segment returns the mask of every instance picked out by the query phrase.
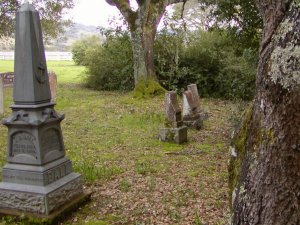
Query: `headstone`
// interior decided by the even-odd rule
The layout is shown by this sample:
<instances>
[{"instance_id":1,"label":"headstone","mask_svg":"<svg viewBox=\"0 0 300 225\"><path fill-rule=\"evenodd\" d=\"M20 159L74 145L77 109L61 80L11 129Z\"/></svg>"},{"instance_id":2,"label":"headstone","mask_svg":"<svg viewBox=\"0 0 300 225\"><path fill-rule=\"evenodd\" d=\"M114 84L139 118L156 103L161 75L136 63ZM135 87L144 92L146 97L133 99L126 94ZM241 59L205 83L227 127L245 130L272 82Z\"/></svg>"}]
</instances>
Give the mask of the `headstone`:
<instances>
[{"instance_id":1,"label":"headstone","mask_svg":"<svg viewBox=\"0 0 300 225\"><path fill-rule=\"evenodd\" d=\"M202 128L203 126L203 120L207 118L207 114L201 112L200 101L196 84L192 84L187 86L188 90L184 92L183 93L183 122L186 126L195 128L198 130Z\"/></svg>"},{"instance_id":2,"label":"headstone","mask_svg":"<svg viewBox=\"0 0 300 225\"><path fill-rule=\"evenodd\" d=\"M7 72L5 73L0 73L0 77L1 75L3 79L3 83L4 87L13 87L14 77L14 73L12 72Z\"/></svg>"},{"instance_id":3,"label":"headstone","mask_svg":"<svg viewBox=\"0 0 300 225\"><path fill-rule=\"evenodd\" d=\"M166 116L165 127L160 129L159 134L159 139L160 141L164 141L175 142L179 144L183 143L187 141L187 127L183 125L182 119L181 116L181 110L178 103L177 99L177 95L175 91L170 91L165 94L165 110Z\"/></svg>"},{"instance_id":4,"label":"headstone","mask_svg":"<svg viewBox=\"0 0 300 225\"><path fill-rule=\"evenodd\" d=\"M4 85L3 78L4 77L0 76L0 115L3 115L4 113Z\"/></svg>"},{"instance_id":5,"label":"headstone","mask_svg":"<svg viewBox=\"0 0 300 225\"><path fill-rule=\"evenodd\" d=\"M51 96L51 102L54 103L56 102L57 85L57 75L53 72L52 71L48 73L49 79L50 88Z\"/></svg>"},{"instance_id":6,"label":"headstone","mask_svg":"<svg viewBox=\"0 0 300 225\"><path fill-rule=\"evenodd\" d=\"M18 215L31 213L38 217L56 215L68 206L76 204L87 196L83 191L82 179L81 175L72 171L72 163L65 155L65 150L60 123L65 117L57 113L54 108L54 104L50 102L51 97L48 78L40 21L38 12L28 3L24 3L21 7L16 16L15 69L14 92L14 105L11 106L13 112L11 116L2 122L8 127L8 137L7 162L2 171L2 181L0 184L0 213Z\"/></svg>"}]
</instances>

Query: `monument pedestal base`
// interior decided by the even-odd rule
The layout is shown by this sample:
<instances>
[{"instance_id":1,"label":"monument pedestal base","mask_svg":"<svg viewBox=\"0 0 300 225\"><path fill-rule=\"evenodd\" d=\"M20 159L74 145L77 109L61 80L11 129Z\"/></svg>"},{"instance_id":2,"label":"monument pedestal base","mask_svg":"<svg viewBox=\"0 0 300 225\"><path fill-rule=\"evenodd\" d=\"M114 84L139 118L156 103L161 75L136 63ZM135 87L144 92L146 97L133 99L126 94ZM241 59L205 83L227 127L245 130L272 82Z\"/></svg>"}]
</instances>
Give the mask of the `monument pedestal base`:
<instances>
[{"instance_id":1,"label":"monument pedestal base","mask_svg":"<svg viewBox=\"0 0 300 225\"><path fill-rule=\"evenodd\" d=\"M187 142L187 127L185 126L181 126L183 127L175 128L161 128L159 132L159 140L162 141L170 142L174 142L178 144L185 143L183 142Z\"/></svg>"},{"instance_id":2,"label":"monument pedestal base","mask_svg":"<svg viewBox=\"0 0 300 225\"><path fill-rule=\"evenodd\" d=\"M77 197L83 194L82 183L82 179L80 174L74 173L70 173L64 177L46 186L39 186L31 185L19 184L4 182L0 183L0 212L9 210L18 211L22 211L24 214L29 213L39 214L44 215L48 215L56 210L60 208Z\"/></svg>"}]
</instances>

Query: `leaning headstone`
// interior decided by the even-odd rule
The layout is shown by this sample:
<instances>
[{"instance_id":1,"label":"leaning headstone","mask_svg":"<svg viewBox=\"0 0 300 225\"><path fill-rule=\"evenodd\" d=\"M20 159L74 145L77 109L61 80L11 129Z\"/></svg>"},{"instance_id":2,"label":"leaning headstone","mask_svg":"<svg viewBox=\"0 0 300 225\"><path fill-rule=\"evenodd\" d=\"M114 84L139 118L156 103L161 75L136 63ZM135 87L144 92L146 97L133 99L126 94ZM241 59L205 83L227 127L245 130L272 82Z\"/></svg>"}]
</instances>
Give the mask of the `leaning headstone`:
<instances>
[{"instance_id":1,"label":"leaning headstone","mask_svg":"<svg viewBox=\"0 0 300 225\"><path fill-rule=\"evenodd\" d=\"M195 128L199 130L203 127L203 120L207 119L207 114L201 112L200 101L196 84L192 84L187 86L188 90L184 92L183 93L183 122L186 126Z\"/></svg>"},{"instance_id":2,"label":"leaning headstone","mask_svg":"<svg viewBox=\"0 0 300 225\"><path fill-rule=\"evenodd\" d=\"M50 87L51 97L51 102L54 103L56 102L57 85L57 76L54 72L50 71L48 74Z\"/></svg>"},{"instance_id":3,"label":"leaning headstone","mask_svg":"<svg viewBox=\"0 0 300 225\"><path fill-rule=\"evenodd\" d=\"M39 218L46 218L51 219L62 213L70 207L72 207L88 197L89 195L84 193L82 179L81 175L72 171L72 163L65 155L65 151L62 133L60 124L64 117L56 112L54 108L54 104L50 102L51 97L48 78L39 14L29 3L25 3L21 7L16 16L15 53L15 75L13 95L14 103L11 107L13 112L11 116L2 122L8 127L8 137L7 162L2 171L2 181L0 184L0 214L27 215Z\"/></svg>"},{"instance_id":4,"label":"leaning headstone","mask_svg":"<svg viewBox=\"0 0 300 225\"><path fill-rule=\"evenodd\" d=\"M4 113L4 85L3 78L0 74L0 115L3 115Z\"/></svg>"},{"instance_id":5,"label":"leaning headstone","mask_svg":"<svg viewBox=\"0 0 300 225\"><path fill-rule=\"evenodd\" d=\"M165 94L165 110L166 116L165 127L160 129L159 134L159 140L161 141L176 142L178 145L187 141L187 127L183 125L182 119L181 116L181 110L178 103L177 99L177 95L175 91L170 91Z\"/></svg>"}]
</instances>

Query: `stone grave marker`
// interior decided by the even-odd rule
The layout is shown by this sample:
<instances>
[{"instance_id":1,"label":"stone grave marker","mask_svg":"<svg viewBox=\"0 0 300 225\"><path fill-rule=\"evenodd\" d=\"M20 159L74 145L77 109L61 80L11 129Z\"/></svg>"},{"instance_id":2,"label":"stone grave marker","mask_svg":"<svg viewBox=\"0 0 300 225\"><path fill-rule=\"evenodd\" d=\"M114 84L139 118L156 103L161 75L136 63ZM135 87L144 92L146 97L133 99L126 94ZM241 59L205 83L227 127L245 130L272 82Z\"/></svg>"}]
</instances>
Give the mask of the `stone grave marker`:
<instances>
[{"instance_id":1,"label":"stone grave marker","mask_svg":"<svg viewBox=\"0 0 300 225\"><path fill-rule=\"evenodd\" d=\"M48 73L50 87L51 97L51 102L54 103L56 102L57 90L57 75L54 73L56 72L50 71Z\"/></svg>"},{"instance_id":2,"label":"stone grave marker","mask_svg":"<svg viewBox=\"0 0 300 225\"><path fill-rule=\"evenodd\" d=\"M3 78L0 74L0 115L3 115L4 113L4 85Z\"/></svg>"},{"instance_id":3,"label":"stone grave marker","mask_svg":"<svg viewBox=\"0 0 300 225\"><path fill-rule=\"evenodd\" d=\"M3 78L3 81L4 87L13 87L14 77L14 73L12 72L5 72L7 73L3 73L1 74Z\"/></svg>"},{"instance_id":4,"label":"stone grave marker","mask_svg":"<svg viewBox=\"0 0 300 225\"><path fill-rule=\"evenodd\" d=\"M177 99L177 95L175 91L170 91L165 94L165 108L166 118L165 127L160 129L159 134L159 139L160 141L164 141L175 142L179 144L183 143L187 141L187 127L183 125L182 119L181 116L181 110L178 103Z\"/></svg>"},{"instance_id":5,"label":"stone grave marker","mask_svg":"<svg viewBox=\"0 0 300 225\"><path fill-rule=\"evenodd\" d=\"M203 127L203 120L207 119L207 114L201 112L200 101L196 84L191 84L187 86L188 90L184 92L183 93L183 122L186 126L195 128L199 130Z\"/></svg>"},{"instance_id":6,"label":"stone grave marker","mask_svg":"<svg viewBox=\"0 0 300 225\"><path fill-rule=\"evenodd\" d=\"M32 217L52 219L59 215L69 208L89 197L83 190L82 178L81 175L72 171L72 163L65 155L65 151L62 133L60 124L64 117L56 112L54 108L54 104L50 102L51 98L40 21L38 12L27 2L22 5L16 16L15 51L15 72L13 96L14 102L12 106L12 115L3 121L3 124L8 127L8 137L7 162L2 171L2 181L0 184L0 214L23 215L28 215Z\"/></svg>"}]
</instances>

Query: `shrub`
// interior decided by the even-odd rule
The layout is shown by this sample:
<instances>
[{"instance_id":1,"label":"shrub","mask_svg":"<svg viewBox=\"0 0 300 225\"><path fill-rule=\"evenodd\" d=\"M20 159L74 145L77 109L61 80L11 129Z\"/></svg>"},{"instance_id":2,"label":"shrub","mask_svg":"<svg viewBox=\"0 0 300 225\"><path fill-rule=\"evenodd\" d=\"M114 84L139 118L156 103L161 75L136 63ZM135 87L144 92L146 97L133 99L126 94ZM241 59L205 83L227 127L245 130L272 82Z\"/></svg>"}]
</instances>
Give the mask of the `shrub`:
<instances>
[{"instance_id":1,"label":"shrub","mask_svg":"<svg viewBox=\"0 0 300 225\"><path fill-rule=\"evenodd\" d=\"M181 38L173 34L163 32L157 38L156 45L156 65L158 69L159 80L165 89L172 90L176 90L180 93L189 83L196 83L198 87L200 95L204 97L215 97L229 99L240 99L248 100L253 98L254 90L256 62L257 57L255 51L245 50L243 54L239 56L237 49L225 32L219 31L213 31L207 32L201 31L189 35L188 42L184 43Z\"/></svg>"},{"instance_id":2,"label":"shrub","mask_svg":"<svg viewBox=\"0 0 300 225\"><path fill-rule=\"evenodd\" d=\"M133 68L132 53L129 35L127 33L123 33L118 35L108 35L105 41L102 46L98 46L93 49L88 49L85 54L86 61L86 65L88 70L88 75L86 81L87 86L95 89L102 90L132 90L134 86L133 73Z\"/></svg>"},{"instance_id":3,"label":"shrub","mask_svg":"<svg viewBox=\"0 0 300 225\"><path fill-rule=\"evenodd\" d=\"M174 90L180 93L185 89L188 84L194 83L198 85L199 94L203 97L211 97L229 99L239 99L248 100L252 99L254 95L255 79L255 73L257 61L257 52L250 49L243 50L233 42L232 37L224 31L195 31L191 33L186 33L179 30L172 32L166 28L157 35L154 48L156 72L158 76L159 83L167 90ZM126 32L114 32L105 30L104 34L107 38L102 45L97 44L92 47L84 47L88 41L83 41L78 45L76 58L88 68L88 75L86 81L87 86L99 90L133 90L134 86L133 70L133 57L129 34ZM148 82L140 82L135 86L134 94L137 98L151 96L164 91L163 89L157 89L158 85L154 82L146 81Z\"/></svg>"},{"instance_id":4,"label":"shrub","mask_svg":"<svg viewBox=\"0 0 300 225\"><path fill-rule=\"evenodd\" d=\"M75 42L74 43L72 46L72 53L73 61L78 65L87 65L86 54L87 51L97 48L100 46L100 39L98 36L94 35L93 36L89 36Z\"/></svg>"}]
</instances>

